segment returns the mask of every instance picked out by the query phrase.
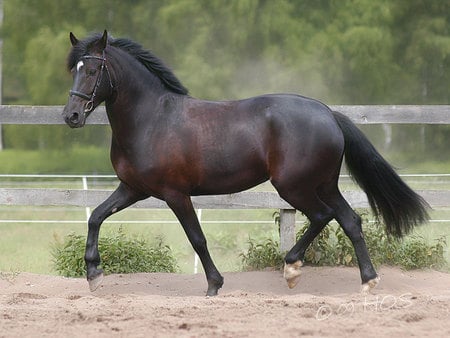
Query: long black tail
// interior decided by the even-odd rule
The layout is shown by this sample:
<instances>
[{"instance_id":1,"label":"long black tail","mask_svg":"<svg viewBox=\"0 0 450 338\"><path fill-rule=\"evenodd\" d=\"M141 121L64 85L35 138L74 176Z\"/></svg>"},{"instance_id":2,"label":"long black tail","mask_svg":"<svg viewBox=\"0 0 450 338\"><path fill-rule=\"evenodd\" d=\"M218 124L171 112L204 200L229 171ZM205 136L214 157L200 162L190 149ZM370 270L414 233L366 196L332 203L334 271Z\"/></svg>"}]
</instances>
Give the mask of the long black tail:
<instances>
[{"instance_id":1,"label":"long black tail","mask_svg":"<svg viewBox=\"0 0 450 338\"><path fill-rule=\"evenodd\" d=\"M345 141L345 148L344 152L347 166L352 177L367 195L369 203L373 211L377 218L381 216L385 224L388 233L397 237L401 237L410 231L414 226L425 222L429 219L428 210L429 206L424 199L407 186L390 165L378 152L366 137L355 125L351 120L341 113L332 112L343 133Z\"/></svg>"}]
</instances>

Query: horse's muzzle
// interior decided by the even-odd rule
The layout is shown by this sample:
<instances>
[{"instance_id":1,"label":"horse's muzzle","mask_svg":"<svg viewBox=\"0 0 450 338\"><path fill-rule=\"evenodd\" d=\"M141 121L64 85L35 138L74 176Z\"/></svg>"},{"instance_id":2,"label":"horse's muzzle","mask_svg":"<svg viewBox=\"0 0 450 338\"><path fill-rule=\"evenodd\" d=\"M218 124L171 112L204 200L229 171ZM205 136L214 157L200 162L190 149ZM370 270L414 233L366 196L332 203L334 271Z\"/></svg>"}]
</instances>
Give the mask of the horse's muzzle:
<instances>
[{"instance_id":1,"label":"horse's muzzle","mask_svg":"<svg viewBox=\"0 0 450 338\"><path fill-rule=\"evenodd\" d=\"M74 112L66 113L68 112L64 111L63 114L64 119L67 125L72 128L79 128L84 126L86 119L86 117L84 113Z\"/></svg>"}]
</instances>

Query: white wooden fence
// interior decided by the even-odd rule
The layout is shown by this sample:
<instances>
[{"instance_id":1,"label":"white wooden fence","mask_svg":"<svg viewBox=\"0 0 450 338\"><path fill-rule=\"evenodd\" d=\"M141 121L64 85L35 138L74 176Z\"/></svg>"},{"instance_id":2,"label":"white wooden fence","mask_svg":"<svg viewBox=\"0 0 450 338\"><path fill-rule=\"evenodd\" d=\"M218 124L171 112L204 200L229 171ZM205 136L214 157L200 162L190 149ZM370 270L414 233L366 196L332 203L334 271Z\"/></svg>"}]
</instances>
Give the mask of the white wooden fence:
<instances>
[{"instance_id":1,"label":"white wooden fence","mask_svg":"<svg viewBox=\"0 0 450 338\"><path fill-rule=\"evenodd\" d=\"M194 208L209 209L280 209L280 244L283 251L289 249L295 242L295 210L275 193L269 192L242 192L237 194L193 197ZM331 108L347 115L357 124L450 124L450 105L414 106L409 105L391 106L368 106L331 106ZM112 191L100 190L54 189L40 188L36 189L26 188L0 188L0 205L60 206L95 207L107 198ZM0 124L64 124L61 114L63 106L0 106ZM424 190L418 191L433 208L450 207L450 190ZM367 208L368 204L365 194L361 191L344 191L343 193L348 202L355 208ZM99 107L88 119L88 124L108 124L104 107ZM168 208L165 203L154 198L136 203L133 207L140 208Z\"/></svg>"}]
</instances>

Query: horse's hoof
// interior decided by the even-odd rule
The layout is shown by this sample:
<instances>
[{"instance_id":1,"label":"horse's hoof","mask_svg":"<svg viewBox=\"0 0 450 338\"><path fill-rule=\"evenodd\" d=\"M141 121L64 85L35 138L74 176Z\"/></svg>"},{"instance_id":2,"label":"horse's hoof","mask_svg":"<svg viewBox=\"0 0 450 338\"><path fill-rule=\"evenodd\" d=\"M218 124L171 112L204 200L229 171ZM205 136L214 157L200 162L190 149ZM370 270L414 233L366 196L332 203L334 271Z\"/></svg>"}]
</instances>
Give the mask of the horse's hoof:
<instances>
[{"instance_id":1,"label":"horse's hoof","mask_svg":"<svg viewBox=\"0 0 450 338\"><path fill-rule=\"evenodd\" d=\"M210 297L217 296L218 294L218 288L208 288L206 295L206 297Z\"/></svg>"},{"instance_id":2,"label":"horse's hoof","mask_svg":"<svg viewBox=\"0 0 450 338\"><path fill-rule=\"evenodd\" d=\"M361 292L363 295L368 294L372 291L371 290L375 288L378 284L380 280L380 277L377 276L376 278L370 280L362 285L361 290Z\"/></svg>"},{"instance_id":3,"label":"horse's hoof","mask_svg":"<svg viewBox=\"0 0 450 338\"><path fill-rule=\"evenodd\" d=\"M291 289L295 287L298 283L300 278L301 272L300 267L304 264L299 260L294 263L290 264L285 263L284 270L284 277L286 280L289 288Z\"/></svg>"},{"instance_id":4,"label":"horse's hoof","mask_svg":"<svg viewBox=\"0 0 450 338\"><path fill-rule=\"evenodd\" d=\"M208 289L206 295L208 297L213 296L217 296L218 294L218 290L223 286L224 280L222 276L219 277L221 278L217 281L208 281Z\"/></svg>"},{"instance_id":5,"label":"horse's hoof","mask_svg":"<svg viewBox=\"0 0 450 338\"><path fill-rule=\"evenodd\" d=\"M93 292L101 285L104 278L104 277L103 273L100 273L100 274L91 279L88 279L89 287L90 291Z\"/></svg>"}]
</instances>

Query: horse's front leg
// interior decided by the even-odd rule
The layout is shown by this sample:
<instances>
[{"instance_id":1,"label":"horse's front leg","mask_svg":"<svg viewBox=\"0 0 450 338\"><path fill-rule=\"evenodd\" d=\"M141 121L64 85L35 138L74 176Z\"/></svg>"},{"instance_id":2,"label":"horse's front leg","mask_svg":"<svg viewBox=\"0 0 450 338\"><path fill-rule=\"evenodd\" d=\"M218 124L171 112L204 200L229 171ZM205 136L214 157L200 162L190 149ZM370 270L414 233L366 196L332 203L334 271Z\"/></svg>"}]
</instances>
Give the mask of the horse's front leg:
<instances>
[{"instance_id":1,"label":"horse's front leg","mask_svg":"<svg viewBox=\"0 0 450 338\"><path fill-rule=\"evenodd\" d=\"M97 289L103 280L103 270L96 268L100 263L100 255L98 249L98 240L100 228L101 225L106 218L119 211L129 206L139 200L143 198L131 190L125 184L120 183L119 187L112 193L112 195L95 209L89 219L88 224L88 233L85 254L85 261L87 269L87 279L89 283L90 290L93 291Z\"/></svg>"},{"instance_id":2,"label":"horse's front leg","mask_svg":"<svg viewBox=\"0 0 450 338\"><path fill-rule=\"evenodd\" d=\"M207 296L214 296L218 294L218 290L223 286L223 278L217 269L212 260L208 251L206 239L203 233L199 222L194 210L190 197L179 193L172 193L167 197L165 198L168 205L174 212L181 224L190 242L201 261L205 272L208 284Z\"/></svg>"}]
</instances>

